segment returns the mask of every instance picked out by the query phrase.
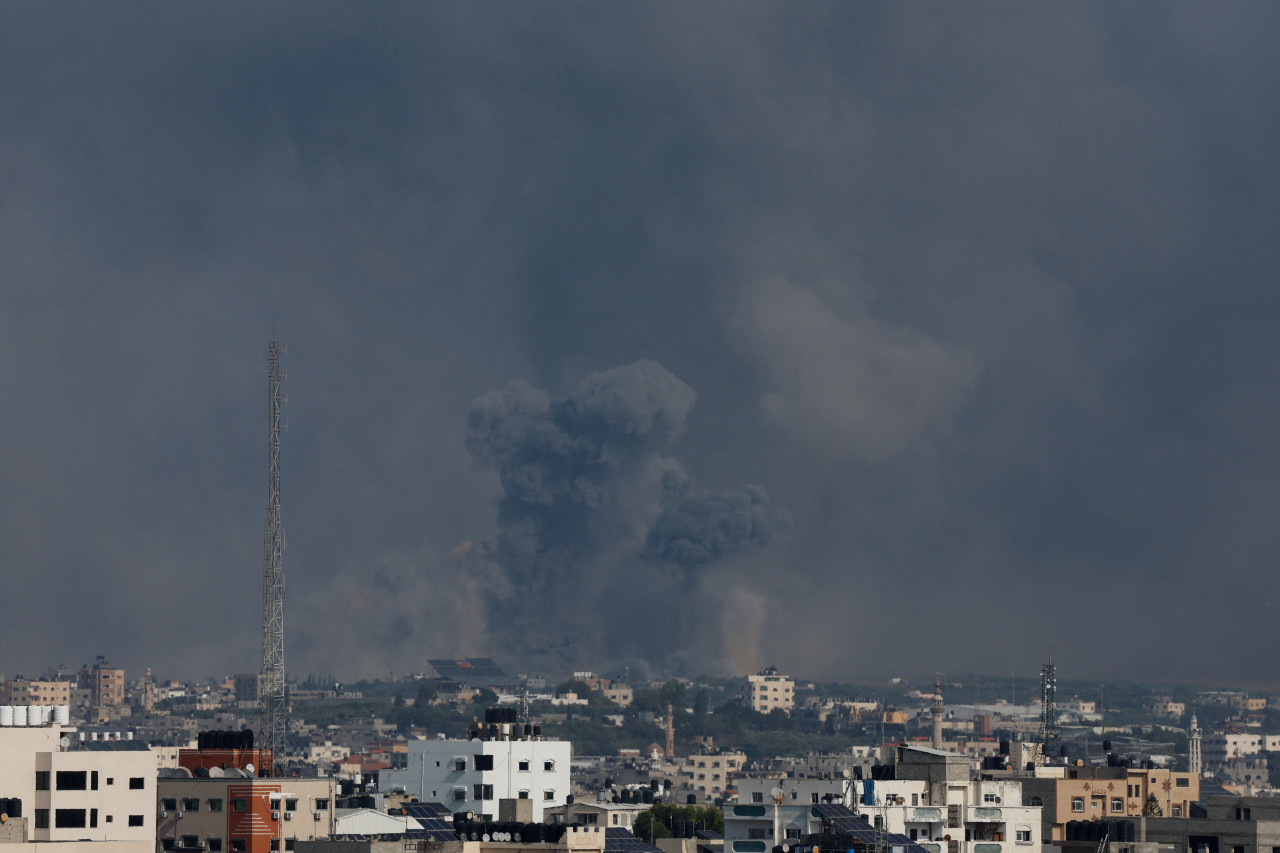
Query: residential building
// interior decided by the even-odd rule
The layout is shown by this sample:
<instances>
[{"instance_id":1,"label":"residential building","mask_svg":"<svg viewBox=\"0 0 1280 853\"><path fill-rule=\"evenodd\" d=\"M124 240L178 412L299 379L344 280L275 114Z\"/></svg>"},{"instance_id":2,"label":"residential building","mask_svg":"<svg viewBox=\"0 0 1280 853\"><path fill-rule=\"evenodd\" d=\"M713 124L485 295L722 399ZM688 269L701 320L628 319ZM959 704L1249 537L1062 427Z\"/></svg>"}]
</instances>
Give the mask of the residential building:
<instances>
[{"instance_id":1,"label":"residential building","mask_svg":"<svg viewBox=\"0 0 1280 853\"><path fill-rule=\"evenodd\" d=\"M1262 751L1262 736L1255 733L1233 732L1212 732L1202 738L1202 753L1204 762L1208 765L1221 764L1229 760L1245 756L1254 755Z\"/></svg>"},{"instance_id":2,"label":"residential building","mask_svg":"<svg viewBox=\"0 0 1280 853\"><path fill-rule=\"evenodd\" d=\"M631 830L637 815L652 808L652 804L597 802L573 802L562 806L544 809L545 822L582 826L620 827Z\"/></svg>"},{"instance_id":3,"label":"residential building","mask_svg":"<svg viewBox=\"0 0 1280 853\"><path fill-rule=\"evenodd\" d=\"M445 804L454 812L467 811L492 817L497 811L498 801L504 799L527 799L532 801L534 822L542 821L544 808L564 805L571 790L570 772L571 746L569 742L542 739L538 727L515 722L515 709L491 708L486 713L486 722L472 724L470 740L414 740L407 744L406 770L381 770L378 775L379 789L385 792L402 792L428 802Z\"/></svg>"},{"instance_id":4,"label":"residential building","mask_svg":"<svg viewBox=\"0 0 1280 853\"><path fill-rule=\"evenodd\" d=\"M724 790L745 764L747 760L745 753L737 752L724 752L720 753L690 755L685 760L677 774L687 777L689 787L697 791L705 798L713 798Z\"/></svg>"},{"instance_id":5,"label":"residential building","mask_svg":"<svg viewBox=\"0 0 1280 853\"><path fill-rule=\"evenodd\" d=\"M1200 779L1197 774L1172 771L1160 768L1150 769L1118 767L1070 766L1039 768L1035 776L1021 776L1023 803L1043 808L1042 819L1045 843L1055 843L1066 839L1066 824L1071 821L1088 821L1140 817L1147 811L1154 811L1148 805L1149 798L1154 795L1154 804L1163 816L1186 817L1190 815L1192 803L1200 799Z\"/></svg>"},{"instance_id":6,"label":"residential building","mask_svg":"<svg viewBox=\"0 0 1280 853\"><path fill-rule=\"evenodd\" d=\"M37 725L0 725L0 788L10 800L4 825L5 840L30 843L78 841L132 846L137 850L150 849L155 837L156 758L146 745L135 741L80 741L74 729L54 722Z\"/></svg>"},{"instance_id":7,"label":"residential building","mask_svg":"<svg viewBox=\"0 0 1280 853\"><path fill-rule=\"evenodd\" d=\"M794 682L788 677L778 674L776 668L770 667L757 674L748 676L748 688L751 709L766 715L777 708L789 713L794 707Z\"/></svg>"},{"instance_id":8,"label":"residential building","mask_svg":"<svg viewBox=\"0 0 1280 853\"><path fill-rule=\"evenodd\" d=\"M296 841L329 837L333 830L334 810L334 780L330 777L292 778L256 778L244 769L235 768L206 770L209 776L193 776L186 768L164 771L158 782L159 804L156 851L207 851L211 853L269 853L294 850Z\"/></svg>"},{"instance_id":9,"label":"residential building","mask_svg":"<svg viewBox=\"0 0 1280 853\"><path fill-rule=\"evenodd\" d=\"M72 683L68 681L37 681L18 679L4 683L4 704L12 705L71 706Z\"/></svg>"}]
</instances>

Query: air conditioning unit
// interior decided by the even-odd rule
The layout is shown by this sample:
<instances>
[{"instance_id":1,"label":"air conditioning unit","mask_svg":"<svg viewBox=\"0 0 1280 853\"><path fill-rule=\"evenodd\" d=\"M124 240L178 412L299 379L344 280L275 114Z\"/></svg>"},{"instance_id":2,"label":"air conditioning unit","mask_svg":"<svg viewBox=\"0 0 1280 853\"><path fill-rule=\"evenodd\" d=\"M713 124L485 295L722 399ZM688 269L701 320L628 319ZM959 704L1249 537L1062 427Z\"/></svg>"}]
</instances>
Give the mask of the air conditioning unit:
<instances>
[{"instance_id":1,"label":"air conditioning unit","mask_svg":"<svg viewBox=\"0 0 1280 853\"><path fill-rule=\"evenodd\" d=\"M163 810L159 813L161 818L165 818L168 816L168 812Z\"/></svg>"},{"instance_id":2,"label":"air conditioning unit","mask_svg":"<svg viewBox=\"0 0 1280 853\"><path fill-rule=\"evenodd\" d=\"M184 816L184 812L180 810L176 812L176 816L177 818L181 818Z\"/></svg>"},{"instance_id":3,"label":"air conditioning unit","mask_svg":"<svg viewBox=\"0 0 1280 853\"><path fill-rule=\"evenodd\" d=\"M274 809L271 813L271 818L274 820L279 820L280 816L280 812Z\"/></svg>"},{"instance_id":4,"label":"air conditioning unit","mask_svg":"<svg viewBox=\"0 0 1280 853\"><path fill-rule=\"evenodd\" d=\"M293 817L293 812L286 811L284 814L284 819L287 820L291 820Z\"/></svg>"},{"instance_id":5,"label":"air conditioning unit","mask_svg":"<svg viewBox=\"0 0 1280 853\"><path fill-rule=\"evenodd\" d=\"M315 811L314 816L315 821L321 820L324 816L324 811Z\"/></svg>"}]
</instances>

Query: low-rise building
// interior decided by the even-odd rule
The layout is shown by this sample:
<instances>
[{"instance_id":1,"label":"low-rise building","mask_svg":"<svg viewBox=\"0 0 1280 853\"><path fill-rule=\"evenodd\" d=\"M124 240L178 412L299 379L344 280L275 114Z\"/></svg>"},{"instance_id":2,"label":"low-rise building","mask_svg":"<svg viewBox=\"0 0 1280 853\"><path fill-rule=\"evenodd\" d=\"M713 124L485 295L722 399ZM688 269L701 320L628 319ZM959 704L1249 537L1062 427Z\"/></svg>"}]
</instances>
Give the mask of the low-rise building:
<instances>
[{"instance_id":1,"label":"low-rise building","mask_svg":"<svg viewBox=\"0 0 1280 853\"><path fill-rule=\"evenodd\" d=\"M789 713L794 706L794 682L789 678L779 674L775 667L770 667L757 674L748 676L748 685L750 705L753 710L766 715L776 709Z\"/></svg>"}]
</instances>

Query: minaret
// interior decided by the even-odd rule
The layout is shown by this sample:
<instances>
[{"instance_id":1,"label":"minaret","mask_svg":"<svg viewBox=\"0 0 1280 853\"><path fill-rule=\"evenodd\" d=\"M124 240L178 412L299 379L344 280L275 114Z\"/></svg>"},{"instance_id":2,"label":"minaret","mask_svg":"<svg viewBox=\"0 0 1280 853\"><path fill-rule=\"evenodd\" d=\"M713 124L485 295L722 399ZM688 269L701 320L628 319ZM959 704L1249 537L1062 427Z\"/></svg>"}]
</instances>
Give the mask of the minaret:
<instances>
[{"instance_id":1,"label":"minaret","mask_svg":"<svg viewBox=\"0 0 1280 853\"><path fill-rule=\"evenodd\" d=\"M1189 735L1189 772L1196 776L1200 776L1202 772L1201 741L1201 731L1198 725L1197 719L1193 711L1190 722Z\"/></svg>"},{"instance_id":2,"label":"minaret","mask_svg":"<svg viewBox=\"0 0 1280 853\"><path fill-rule=\"evenodd\" d=\"M940 678L935 678L935 687L931 711L932 717L932 731L931 746L936 749L943 749L942 725L944 710L940 684Z\"/></svg>"}]
</instances>

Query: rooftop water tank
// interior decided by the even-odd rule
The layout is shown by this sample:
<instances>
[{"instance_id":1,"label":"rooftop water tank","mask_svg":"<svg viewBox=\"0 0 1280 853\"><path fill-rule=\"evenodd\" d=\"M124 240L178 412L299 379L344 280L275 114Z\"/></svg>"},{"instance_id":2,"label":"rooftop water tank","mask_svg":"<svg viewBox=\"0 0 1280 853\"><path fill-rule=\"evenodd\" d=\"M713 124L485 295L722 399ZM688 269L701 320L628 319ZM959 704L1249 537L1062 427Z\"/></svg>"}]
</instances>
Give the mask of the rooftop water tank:
<instances>
[{"instance_id":1,"label":"rooftop water tank","mask_svg":"<svg viewBox=\"0 0 1280 853\"><path fill-rule=\"evenodd\" d=\"M14 726L14 710L12 705L4 705L0 707L0 726Z\"/></svg>"}]
</instances>

